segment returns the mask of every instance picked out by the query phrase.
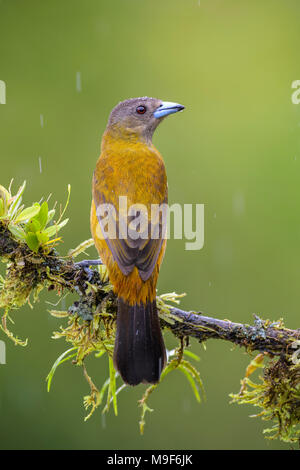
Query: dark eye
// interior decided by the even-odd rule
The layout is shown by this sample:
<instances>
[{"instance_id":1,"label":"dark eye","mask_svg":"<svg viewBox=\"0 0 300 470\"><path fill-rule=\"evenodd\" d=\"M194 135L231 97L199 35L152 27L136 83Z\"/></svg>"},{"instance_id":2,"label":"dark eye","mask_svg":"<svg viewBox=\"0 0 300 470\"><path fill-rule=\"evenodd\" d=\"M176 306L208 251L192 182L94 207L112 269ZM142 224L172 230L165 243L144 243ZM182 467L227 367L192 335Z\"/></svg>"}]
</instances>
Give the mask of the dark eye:
<instances>
[{"instance_id":1,"label":"dark eye","mask_svg":"<svg viewBox=\"0 0 300 470\"><path fill-rule=\"evenodd\" d=\"M139 114L144 114L147 110L147 108L146 107L141 105L142 106L138 106L136 109L136 112Z\"/></svg>"}]
</instances>

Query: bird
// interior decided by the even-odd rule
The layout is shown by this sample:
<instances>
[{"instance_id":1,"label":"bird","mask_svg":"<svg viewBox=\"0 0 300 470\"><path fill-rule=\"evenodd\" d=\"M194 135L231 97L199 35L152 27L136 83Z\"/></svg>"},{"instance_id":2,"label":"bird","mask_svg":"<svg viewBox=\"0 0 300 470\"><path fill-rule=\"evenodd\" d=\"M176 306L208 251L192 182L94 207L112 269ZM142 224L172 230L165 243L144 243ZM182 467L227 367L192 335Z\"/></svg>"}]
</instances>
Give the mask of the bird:
<instances>
[{"instance_id":1,"label":"bird","mask_svg":"<svg viewBox=\"0 0 300 470\"><path fill-rule=\"evenodd\" d=\"M161 213L155 218L151 212L152 206L159 207L168 202L168 189L166 171L163 158L152 142L153 133L159 124L169 115L184 110L183 105L154 98L141 97L128 99L119 103L110 113L107 126L102 137L100 157L97 162L92 181L91 231L100 259L107 268L109 278L117 298L117 308L116 331L113 358L114 366L126 384L133 386L143 383L155 384L159 382L162 371L166 364L166 350L160 326L156 302L156 287L160 268L166 248L166 213ZM126 199L126 207L139 207L133 215L120 206L120 201ZM131 223L138 218L140 231L128 230ZM142 224L147 230L141 230Z\"/></svg>"}]
</instances>

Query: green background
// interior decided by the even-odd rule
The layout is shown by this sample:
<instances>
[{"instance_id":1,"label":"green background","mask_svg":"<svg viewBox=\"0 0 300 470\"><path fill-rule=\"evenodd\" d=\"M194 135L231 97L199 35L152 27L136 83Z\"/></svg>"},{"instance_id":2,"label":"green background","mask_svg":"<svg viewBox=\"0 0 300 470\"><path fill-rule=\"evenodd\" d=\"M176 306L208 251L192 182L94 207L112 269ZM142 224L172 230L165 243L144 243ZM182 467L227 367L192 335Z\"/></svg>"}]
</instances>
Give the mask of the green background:
<instances>
[{"instance_id":1,"label":"green background","mask_svg":"<svg viewBox=\"0 0 300 470\"><path fill-rule=\"evenodd\" d=\"M199 251L186 251L184 241L170 240L159 280L158 292L187 292L181 308L199 310L218 317L248 323L253 321L253 312L274 320L284 317L287 327L299 328L299 245L300 105L291 104L292 82L300 78L299 41L300 3L295 0L103 0L1 0L0 5L0 78L7 84L7 105L0 105L0 184L7 186L14 176L14 190L27 179L25 198L27 205L53 192L52 201L65 202L68 182L73 186L68 215L71 221L64 230L64 243L59 247L62 254L89 237L89 213L91 198L91 179L109 112L122 99L146 95L185 104L185 112L167 119L154 135L154 143L164 156L168 174L170 203L205 203L205 247ZM137 401L142 395L145 386L125 390L120 396L118 418L111 411L104 421L99 410L85 424L82 397L89 392L80 368L65 363L57 372L51 392L47 394L45 378L53 362L67 348L63 341L53 341L50 336L62 321L49 316L46 300L56 302L56 298L48 294L31 310L27 307L13 313L15 325L10 328L22 338L30 338L27 348L16 347L1 333L7 347L7 364L0 366L0 448L195 449L270 449L288 447L263 438L262 429L270 424L248 416L259 410L230 404L229 393L238 391L249 358L244 351L224 342L208 341L206 351L194 340L191 349L201 355L200 369L208 400L199 406L181 372L170 374L148 402L155 411L148 416L144 437L139 436ZM88 369L99 387L105 379L109 368L104 359L88 358ZM82 90L76 90L76 73L81 73ZM169 348L177 345L170 334L167 340ZM44 128L40 124L40 114L44 116ZM42 162L42 174L39 168L39 156Z\"/></svg>"}]
</instances>

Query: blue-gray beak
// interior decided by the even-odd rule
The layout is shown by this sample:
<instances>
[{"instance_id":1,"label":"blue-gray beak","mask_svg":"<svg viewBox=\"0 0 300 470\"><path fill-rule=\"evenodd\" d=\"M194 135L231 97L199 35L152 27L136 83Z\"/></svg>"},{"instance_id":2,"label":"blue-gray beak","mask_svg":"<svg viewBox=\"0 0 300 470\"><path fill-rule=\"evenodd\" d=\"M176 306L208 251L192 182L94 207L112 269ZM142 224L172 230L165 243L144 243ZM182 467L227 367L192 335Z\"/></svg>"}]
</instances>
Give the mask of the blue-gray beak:
<instances>
[{"instance_id":1,"label":"blue-gray beak","mask_svg":"<svg viewBox=\"0 0 300 470\"><path fill-rule=\"evenodd\" d=\"M177 103L169 102L164 101L160 106L159 106L153 114L155 118L161 118L166 116L183 110L184 108L184 106Z\"/></svg>"}]
</instances>

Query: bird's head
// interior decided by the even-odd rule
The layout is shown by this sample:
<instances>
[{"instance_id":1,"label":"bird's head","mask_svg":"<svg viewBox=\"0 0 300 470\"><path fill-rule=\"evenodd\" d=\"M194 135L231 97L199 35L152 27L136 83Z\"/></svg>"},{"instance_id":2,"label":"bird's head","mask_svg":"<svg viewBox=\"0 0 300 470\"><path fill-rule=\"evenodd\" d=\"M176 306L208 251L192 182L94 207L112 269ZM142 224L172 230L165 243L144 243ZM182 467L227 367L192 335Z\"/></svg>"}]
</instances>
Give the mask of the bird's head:
<instances>
[{"instance_id":1,"label":"bird's head","mask_svg":"<svg viewBox=\"0 0 300 470\"><path fill-rule=\"evenodd\" d=\"M138 98L129 99L118 104L112 111L109 118L107 129L110 132L112 132L120 138L141 140L150 143L154 132L159 123L168 115L184 110L184 106L176 103L163 101L155 98L142 97Z\"/></svg>"}]
</instances>

